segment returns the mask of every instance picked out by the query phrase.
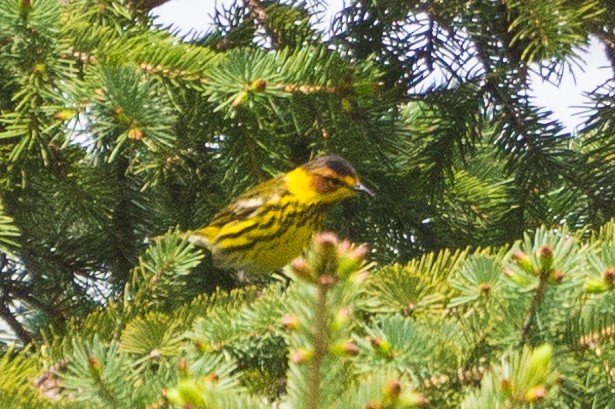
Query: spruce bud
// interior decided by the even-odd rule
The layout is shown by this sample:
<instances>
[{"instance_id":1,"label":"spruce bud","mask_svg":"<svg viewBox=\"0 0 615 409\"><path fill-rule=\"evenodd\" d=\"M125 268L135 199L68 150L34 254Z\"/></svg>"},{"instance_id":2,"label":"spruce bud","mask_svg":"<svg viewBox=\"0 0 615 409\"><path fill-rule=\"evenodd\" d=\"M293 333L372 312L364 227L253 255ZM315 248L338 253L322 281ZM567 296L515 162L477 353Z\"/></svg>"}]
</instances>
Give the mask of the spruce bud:
<instances>
[{"instance_id":1,"label":"spruce bud","mask_svg":"<svg viewBox=\"0 0 615 409\"><path fill-rule=\"evenodd\" d=\"M213 372L211 373L209 373L205 378L206 381L212 383L218 383L219 381L219 376L217 373Z\"/></svg>"},{"instance_id":2,"label":"spruce bud","mask_svg":"<svg viewBox=\"0 0 615 409\"><path fill-rule=\"evenodd\" d=\"M178 372L180 376L180 377L184 377L188 375L188 366L185 357L181 357L178 362Z\"/></svg>"},{"instance_id":3,"label":"spruce bud","mask_svg":"<svg viewBox=\"0 0 615 409\"><path fill-rule=\"evenodd\" d=\"M479 288L480 293L484 295L489 295L490 292L492 288L492 285L488 283L481 283L478 288Z\"/></svg>"},{"instance_id":4,"label":"spruce bud","mask_svg":"<svg viewBox=\"0 0 615 409\"><path fill-rule=\"evenodd\" d=\"M504 378L500 383L500 387L505 394L510 397L512 395L513 387L512 382L510 378Z\"/></svg>"},{"instance_id":5,"label":"spruce bud","mask_svg":"<svg viewBox=\"0 0 615 409\"><path fill-rule=\"evenodd\" d=\"M524 401L530 403L538 401L543 400L546 396L547 391L545 386L543 385L539 385L529 389L525 394L524 397Z\"/></svg>"},{"instance_id":6,"label":"spruce bud","mask_svg":"<svg viewBox=\"0 0 615 409\"><path fill-rule=\"evenodd\" d=\"M390 343L385 340L380 339L382 338L375 337L370 340L372 346L375 351L380 355L387 358L391 358L392 354L391 351L391 347Z\"/></svg>"},{"instance_id":7,"label":"spruce bud","mask_svg":"<svg viewBox=\"0 0 615 409\"><path fill-rule=\"evenodd\" d=\"M243 91L232 101L231 106L233 109L237 109L245 105L246 102L248 101L249 95L247 91Z\"/></svg>"},{"instance_id":8,"label":"spruce bud","mask_svg":"<svg viewBox=\"0 0 615 409\"><path fill-rule=\"evenodd\" d=\"M250 89L255 92L264 92L266 89L267 84L266 80L262 79L257 79L251 83Z\"/></svg>"},{"instance_id":9,"label":"spruce bud","mask_svg":"<svg viewBox=\"0 0 615 409\"><path fill-rule=\"evenodd\" d=\"M603 281L605 280L600 280L593 278L586 278L586 279L583 286L586 292L592 294L599 294L604 292L608 290L609 289L608 285Z\"/></svg>"},{"instance_id":10,"label":"spruce bud","mask_svg":"<svg viewBox=\"0 0 615 409\"><path fill-rule=\"evenodd\" d=\"M401 392L402 389L400 381L397 379L390 379L387 383L385 389L385 397L392 400L396 400L399 396Z\"/></svg>"},{"instance_id":11,"label":"spruce bud","mask_svg":"<svg viewBox=\"0 0 615 409\"><path fill-rule=\"evenodd\" d=\"M54 113L53 118L59 121L66 121L74 117L76 113L76 111L72 109L64 109Z\"/></svg>"},{"instance_id":12,"label":"spruce bud","mask_svg":"<svg viewBox=\"0 0 615 409\"><path fill-rule=\"evenodd\" d=\"M529 360L528 375L527 373L528 379L533 379L537 376L541 382L546 376L549 369L550 365L553 355L553 347L549 344L543 344L532 351Z\"/></svg>"},{"instance_id":13,"label":"spruce bud","mask_svg":"<svg viewBox=\"0 0 615 409\"><path fill-rule=\"evenodd\" d=\"M358 346L353 341L349 340L344 342L335 344L330 347L331 354L339 356L354 356L358 355L359 351Z\"/></svg>"},{"instance_id":14,"label":"spruce bud","mask_svg":"<svg viewBox=\"0 0 615 409\"><path fill-rule=\"evenodd\" d=\"M540 263L542 271L546 272L551 270L553 263L554 258L553 253L553 249L549 244L544 244L539 248L538 253Z\"/></svg>"},{"instance_id":15,"label":"spruce bud","mask_svg":"<svg viewBox=\"0 0 615 409\"><path fill-rule=\"evenodd\" d=\"M184 401L180 394L178 389L176 388L171 388L167 390L166 391L164 395L167 400L171 403L178 406L183 406L185 402Z\"/></svg>"},{"instance_id":16,"label":"spruce bud","mask_svg":"<svg viewBox=\"0 0 615 409\"><path fill-rule=\"evenodd\" d=\"M609 266L603 271L602 276L604 282L610 286L614 286L613 285L615 281L615 267Z\"/></svg>"},{"instance_id":17,"label":"spruce bud","mask_svg":"<svg viewBox=\"0 0 615 409\"><path fill-rule=\"evenodd\" d=\"M402 408L410 408L425 407L428 402L425 396L419 393L410 391L411 390L407 390L402 392L399 398L397 407Z\"/></svg>"},{"instance_id":18,"label":"spruce bud","mask_svg":"<svg viewBox=\"0 0 615 409\"><path fill-rule=\"evenodd\" d=\"M562 281L563 281L564 275L564 273L560 270L555 270L551 275L552 282L553 281L558 283Z\"/></svg>"},{"instance_id":19,"label":"spruce bud","mask_svg":"<svg viewBox=\"0 0 615 409\"><path fill-rule=\"evenodd\" d=\"M343 343L343 348L345 355L351 356L355 356L359 354L359 349L356 343L350 340L347 341Z\"/></svg>"},{"instance_id":20,"label":"spruce bud","mask_svg":"<svg viewBox=\"0 0 615 409\"><path fill-rule=\"evenodd\" d=\"M91 354L88 358L88 366L92 375L96 376L96 377L100 376L102 369L102 365L99 359L95 356Z\"/></svg>"},{"instance_id":21,"label":"spruce bud","mask_svg":"<svg viewBox=\"0 0 615 409\"><path fill-rule=\"evenodd\" d=\"M132 126L128 131L127 135L130 140L137 141L141 141L143 138L143 134L142 130L138 127L134 126Z\"/></svg>"},{"instance_id":22,"label":"spruce bud","mask_svg":"<svg viewBox=\"0 0 615 409\"><path fill-rule=\"evenodd\" d=\"M299 327L299 322L298 317L294 314L290 314L290 313L283 316L282 315L281 322L282 324L285 329L291 331L297 330Z\"/></svg>"},{"instance_id":23,"label":"spruce bud","mask_svg":"<svg viewBox=\"0 0 615 409\"><path fill-rule=\"evenodd\" d=\"M36 63L33 68L33 72L38 73L44 73L47 69L46 65L41 63Z\"/></svg>"},{"instance_id":24,"label":"spruce bud","mask_svg":"<svg viewBox=\"0 0 615 409\"><path fill-rule=\"evenodd\" d=\"M517 285L522 286L527 285L529 281L526 277L524 277L510 269L507 268L503 270L504 275Z\"/></svg>"},{"instance_id":25,"label":"spruce bud","mask_svg":"<svg viewBox=\"0 0 615 409\"><path fill-rule=\"evenodd\" d=\"M531 260L527 255L527 254L520 250L513 252L512 257L516 264L524 271L529 274L534 274L534 267Z\"/></svg>"},{"instance_id":26,"label":"spruce bud","mask_svg":"<svg viewBox=\"0 0 615 409\"><path fill-rule=\"evenodd\" d=\"M291 361L294 363L298 365L309 363L313 357L314 353L313 351L305 348L298 348L291 356Z\"/></svg>"},{"instance_id":27,"label":"spruce bud","mask_svg":"<svg viewBox=\"0 0 615 409\"><path fill-rule=\"evenodd\" d=\"M308 281L312 281L313 275L313 271L312 267L304 257L299 257L290 262L290 267L294 274L300 278Z\"/></svg>"},{"instance_id":28,"label":"spruce bud","mask_svg":"<svg viewBox=\"0 0 615 409\"><path fill-rule=\"evenodd\" d=\"M184 404L193 405L199 407L206 407L205 402L194 379L185 379L178 382L177 390L179 391L179 395Z\"/></svg>"},{"instance_id":29,"label":"spruce bud","mask_svg":"<svg viewBox=\"0 0 615 409\"><path fill-rule=\"evenodd\" d=\"M338 259L338 248L339 242L336 235L330 232L323 233L320 233L314 236L313 243L313 247L315 254L319 260L318 264L320 268L318 269L320 274L325 273L331 273L337 270L336 267Z\"/></svg>"},{"instance_id":30,"label":"spruce bud","mask_svg":"<svg viewBox=\"0 0 615 409\"><path fill-rule=\"evenodd\" d=\"M358 270L364 262L368 251L367 246L363 245L357 246L356 247L350 246L348 241L343 241L339 248L339 253L340 253L337 271L338 275L342 277L346 277Z\"/></svg>"},{"instance_id":31,"label":"spruce bud","mask_svg":"<svg viewBox=\"0 0 615 409\"><path fill-rule=\"evenodd\" d=\"M341 329L345 327L348 323L350 319L351 315L351 311L350 308L341 308L335 315L333 319L332 326L332 330L336 331Z\"/></svg>"}]
</instances>

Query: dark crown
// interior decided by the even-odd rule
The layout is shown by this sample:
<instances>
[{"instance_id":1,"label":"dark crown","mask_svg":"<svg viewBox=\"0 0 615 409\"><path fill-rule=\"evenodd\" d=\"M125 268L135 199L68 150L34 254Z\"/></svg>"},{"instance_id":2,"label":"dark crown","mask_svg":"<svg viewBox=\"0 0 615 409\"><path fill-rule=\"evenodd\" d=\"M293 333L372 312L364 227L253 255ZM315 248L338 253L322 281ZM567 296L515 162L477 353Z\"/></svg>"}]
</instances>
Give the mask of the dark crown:
<instances>
[{"instance_id":1,"label":"dark crown","mask_svg":"<svg viewBox=\"0 0 615 409\"><path fill-rule=\"evenodd\" d=\"M317 158L303 165L304 168L310 170L319 168L326 167L330 169L337 174L341 176L356 176L356 172L350 163L344 159L336 155L328 155L321 157Z\"/></svg>"}]
</instances>

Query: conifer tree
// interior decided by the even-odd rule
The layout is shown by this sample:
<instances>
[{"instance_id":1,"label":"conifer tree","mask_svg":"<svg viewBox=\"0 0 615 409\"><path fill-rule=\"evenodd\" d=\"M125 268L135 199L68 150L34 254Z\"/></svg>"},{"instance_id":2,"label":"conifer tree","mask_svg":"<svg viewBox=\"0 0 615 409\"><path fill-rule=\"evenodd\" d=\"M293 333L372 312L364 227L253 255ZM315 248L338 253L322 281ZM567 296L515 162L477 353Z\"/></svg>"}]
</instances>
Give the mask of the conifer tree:
<instances>
[{"instance_id":1,"label":"conifer tree","mask_svg":"<svg viewBox=\"0 0 615 409\"><path fill-rule=\"evenodd\" d=\"M613 407L615 240L614 136L615 8L609 0L348 0L328 28L316 24L328 5L322 0L239 0L216 9L213 26L206 32L181 36L172 28L155 26L151 11L164 0L0 0L0 408L358 408ZM377 196L373 201L357 200L332 208L327 228L365 248L326 234L319 236L305 256L280 273L253 278L252 284L238 288L234 273L214 268L207 253L182 240L180 231L204 226L223 205L251 186L327 152L348 159ZM608 80L588 95L587 120L572 136L553 115L530 98L532 72L556 84L569 69L581 76L583 51L592 39L600 42L612 66Z\"/></svg>"}]
</instances>

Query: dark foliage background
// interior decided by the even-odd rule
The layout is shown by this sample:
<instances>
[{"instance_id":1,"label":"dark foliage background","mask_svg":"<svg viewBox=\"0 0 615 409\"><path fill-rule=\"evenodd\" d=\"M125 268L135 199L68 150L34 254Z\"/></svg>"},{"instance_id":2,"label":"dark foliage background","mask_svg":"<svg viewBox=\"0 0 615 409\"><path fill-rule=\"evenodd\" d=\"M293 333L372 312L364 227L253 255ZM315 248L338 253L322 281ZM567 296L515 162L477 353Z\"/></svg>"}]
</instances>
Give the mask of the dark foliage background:
<instances>
[{"instance_id":1,"label":"dark foliage background","mask_svg":"<svg viewBox=\"0 0 615 409\"><path fill-rule=\"evenodd\" d=\"M175 311L236 286L234 275L213 268L207 256L184 244L166 242L154 250L145 241L174 229L202 227L216 211L244 189L321 154L336 153L352 162L365 183L378 193L376 200L355 199L331 210L330 229L370 247L370 258L388 271L430 252L489 247L502 258L511 243L543 225L561 233L563 224L582 241L615 216L614 130L615 8L610 0L425 0L347 1L327 32L316 28L315 21L323 16L325 0L241 1L217 9L211 30L185 37L153 24L149 11L163 2L143 0L0 0L0 292L1 346L15 339L20 347L32 343L35 351L53 339L64 339L53 357L60 357L71 335L89 329L99 333L101 344L118 337L130 317ZM593 37L601 43L613 69L607 81L589 94L587 119L574 136L529 96L531 71L556 84L568 69L582 76L582 52ZM239 298L246 302L255 296L248 291ZM123 301L136 298L133 311ZM206 313L206 306L189 314ZM100 313L106 307L116 312Z\"/></svg>"}]
</instances>

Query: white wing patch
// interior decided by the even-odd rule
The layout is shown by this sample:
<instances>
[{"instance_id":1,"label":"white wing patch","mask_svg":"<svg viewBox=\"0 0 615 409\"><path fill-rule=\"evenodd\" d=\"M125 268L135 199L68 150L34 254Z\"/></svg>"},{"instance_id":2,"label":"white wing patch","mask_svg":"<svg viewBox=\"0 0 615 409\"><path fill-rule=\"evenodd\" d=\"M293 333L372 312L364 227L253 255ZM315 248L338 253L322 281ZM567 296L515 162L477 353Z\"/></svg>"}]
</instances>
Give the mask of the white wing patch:
<instances>
[{"instance_id":1,"label":"white wing patch","mask_svg":"<svg viewBox=\"0 0 615 409\"><path fill-rule=\"evenodd\" d=\"M236 203L237 207L242 208L247 208L245 209L253 208L261 206L264 202L265 201L261 198L249 198L251 199L243 200Z\"/></svg>"}]
</instances>

